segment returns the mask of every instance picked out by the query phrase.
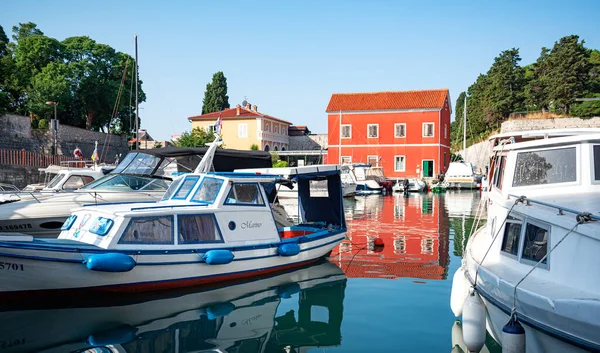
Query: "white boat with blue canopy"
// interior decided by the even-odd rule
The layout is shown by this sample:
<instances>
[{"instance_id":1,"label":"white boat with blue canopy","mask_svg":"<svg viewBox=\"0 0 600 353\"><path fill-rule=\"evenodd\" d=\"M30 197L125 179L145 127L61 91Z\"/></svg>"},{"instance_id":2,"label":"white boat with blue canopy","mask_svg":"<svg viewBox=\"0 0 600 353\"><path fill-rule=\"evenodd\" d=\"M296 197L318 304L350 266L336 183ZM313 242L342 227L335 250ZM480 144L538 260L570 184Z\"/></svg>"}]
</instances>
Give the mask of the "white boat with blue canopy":
<instances>
[{"instance_id":1,"label":"white boat with blue canopy","mask_svg":"<svg viewBox=\"0 0 600 353\"><path fill-rule=\"evenodd\" d=\"M209 172L216 147L219 143L215 140L194 172L181 176L172 183L160 202L153 204L117 203L85 206L74 211L64 224L59 239L40 239L25 235L0 237L0 264L3 268L0 295L42 294L48 291L141 291L203 284L254 276L309 264L329 254L345 237L346 228L342 203L340 172L337 168L323 171L302 173L298 175L298 195L301 212L300 224L284 226L276 225L270 202L276 183L281 181L280 176L254 173ZM311 194L311 185L326 179L328 190L327 196Z\"/></svg>"}]
</instances>

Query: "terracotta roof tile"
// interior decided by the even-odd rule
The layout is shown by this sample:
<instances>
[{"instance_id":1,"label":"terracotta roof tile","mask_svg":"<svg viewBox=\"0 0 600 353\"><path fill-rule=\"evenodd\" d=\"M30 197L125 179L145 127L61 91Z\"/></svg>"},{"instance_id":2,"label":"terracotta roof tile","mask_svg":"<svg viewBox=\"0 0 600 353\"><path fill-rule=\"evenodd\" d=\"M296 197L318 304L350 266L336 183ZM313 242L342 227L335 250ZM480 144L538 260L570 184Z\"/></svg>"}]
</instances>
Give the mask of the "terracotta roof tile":
<instances>
[{"instance_id":1,"label":"terracotta roof tile","mask_svg":"<svg viewBox=\"0 0 600 353\"><path fill-rule=\"evenodd\" d=\"M243 118L256 118L263 117L285 123L291 125L292 123L284 120L249 109L240 106L240 113L241 114L237 115L237 107L226 109L220 112L214 112L201 115L193 116L187 118L191 121L206 120L216 120L220 113L223 120L229 120Z\"/></svg>"},{"instance_id":2,"label":"terracotta roof tile","mask_svg":"<svg viewBox=\"0 0 600 353\"><path fill-rule=\"evenodd\" d=\"M361 93L333 93L326 110L327 112L344 111L394 110L413 109L442 108L448 94L448 89L437 89L433 90L422 90L400 91Z\"/></svg>"}]
</instances>

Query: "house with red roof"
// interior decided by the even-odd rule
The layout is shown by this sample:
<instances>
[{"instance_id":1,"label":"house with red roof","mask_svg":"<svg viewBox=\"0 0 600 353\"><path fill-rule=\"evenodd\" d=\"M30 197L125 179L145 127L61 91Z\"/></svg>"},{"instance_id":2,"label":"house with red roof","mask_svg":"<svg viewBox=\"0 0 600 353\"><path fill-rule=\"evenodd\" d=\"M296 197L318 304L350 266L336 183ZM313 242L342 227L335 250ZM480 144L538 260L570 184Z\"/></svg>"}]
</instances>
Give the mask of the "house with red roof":
<instances>
[{"instance_id":1,"label":"house with red roof","mask_svg":"<svg viewBox=\"0 0 600 353\"><path fill-rule=\"evenodd\" d=\"M441 173L445 173L450 163L450 123L451 107L448 89L355 93L336 93L332 95L326 110L328 117L328 163L333 164L368 163L374 166L383 167L385 177L396 178L414 177L425 178L433 178Z\"/></svg>"},{"instance_id":2,"label":"house with red roof","mask_svg":"<svg viewBox=\"0 0 600 353\"><path fill-rule=\"evenodd\" d=\"M238 105L234 108L226 109L220 112L216 112L190 117L188 119L192 124L192 129L197 127L209 130L215 128L215 124L220 114L222 119L222 125L221 132L226 148L244 150L251 150L253 145L257 146L259 150L270 151L285 151L289 149L289 137L288 130L293 123L259 112L256 105L253 106L249 103L245 102L244 106Z\"/></svg>"}]
</instances>

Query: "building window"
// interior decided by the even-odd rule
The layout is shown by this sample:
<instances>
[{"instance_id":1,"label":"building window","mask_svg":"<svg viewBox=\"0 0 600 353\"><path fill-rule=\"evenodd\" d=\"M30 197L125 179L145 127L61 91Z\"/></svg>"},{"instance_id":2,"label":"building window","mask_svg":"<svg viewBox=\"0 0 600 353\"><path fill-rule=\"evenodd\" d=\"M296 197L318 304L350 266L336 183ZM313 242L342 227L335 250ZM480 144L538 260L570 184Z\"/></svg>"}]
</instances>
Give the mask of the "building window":
<instances>
[{"instance_id":1,"label":"building window","mask_svg":"<svg viewBox=\"0 0 600 353\"><path fill-rule=\"evenodd\" d=\"M205 131L211 133L209 132L216 133L216 126L214 125L207 125L205 129Z\"/></svg>"},{"instance_id":2,"label":"building window","mask_svg":"<svg viewBox=\"0 0 600 353\"><path fill-rule=\"evenodd\" d=\"M281 151L286 151L286 147L284 146L282 146L281 149Z\"/></svg>"},{"instance_id":3,"label":"building window","mask_svg":"<svg viewBox=\"0 0 600 353\"><path fill-rule=\"evenodd\" d=\"M269 132L269 123L266 122L265 125L264 131L267 132Z\"/></svg>"},{"instance_id":4,"label":"building window","mask_svg":"<svg viewBox=\"0 0 600 353\"><path fill-rule=\"evenodd\" d=\"M274 151L278 151L278 146L274 146Z\"/></svg>"},{"instance_id":5,"label":"building window","mask_svg":"<svg viewBox=\"0 0 600 353\"><path fill-rule=\"evenodd\" d=\"M351 164L351 157L349 156L342 156L341 159L341 164Z\"/></svg>"},{"instance_id":6,"label":"building window","mask_svg":"<svg viewBox=\"0 0 600 353\"><path fill-rule=\"evenodd\" d=\"M444 137L446 140L448 133L448 131L447 124L444 124Z\"/></svg>"},{"instance_id":7,"label":"building window","mask_svg":"<svg viewBox=\"0 0 600 353\"><path fill-rule=\"evenodd\" d=\"M371 165L372 166L378 166L378 156L374 155L371 155L367 157L367 163Z\"/></svg>"},{"instance_id":8,"label":"building window","mask_svg":"<svg viewBox=\"0 0 600 353\"><path fill-rule=\"evenodd\" d=\"M282 135L286 135L286 128L284 127L282 127L281 135L282 133Z\"/></svg>"},{"instance_id":9,"label":"building window","mask_svg":"<svg viewBox=\"0 0 600 353\"><path fill-rule=\"evenodd\" d=\"M378 124L369 124L367 125L368 133L368 138L378 138Z\"/></svg>"},{"instance_id":10,"label":"building window","mask_svg":"<svg viewBox=\"0 0 600 353\"><path fill-rule=\"evenodd\" d=\"M241 124L238 124L238 137L240 138L244 138L248 137L248 125L245 123Z\"/></svg>"},{"instance_id":11,"label":"building window","mask_svg":"<svg viewBox=\"0 0 600 353\"><path fill-rule=\"evenodd\" d=\"M277 134L279 133L279 127L278 125L274 125L274 133L278 133Z\"/></svg>"},{"instance_id":12,"label":"building window","mask_svg":"<svg viewBox=\"0 0 600 353\"><path fill-rule=\"evenodd\" d=\"M448 153L444 152L444 168L448 167L447 166L447 154Z\"/></svg>"},{"instance_id":13,"label":"building window","mask_svg":"<svg viewBox=\"0 0 600 353\"><path fill-rule=\"evenodd\" d=\"M405 170L405 156L403 155L401 156L395 156L394 166L394 170L397 172L404 172Z\"/></svg>"},{"instance_id":14,"label":"building window","mask_svg":"<svg viewBox=\"0 0 600 353\"><path fill-rule=\"evenodd\" d=\"M404 123L398 123L400 124L395 124L395 138L402 138L406 137L406 124Z\"/></svg>"},{"instance_id":15,"label":"building window","mask_svg":"<svg viewBox=\"0 0 600 353\"><path fill-rule=\"evenodd\" d=\"M270 150L270 149L269 145L265 145L264 150L264 151L269 152Z\"/></svg>"},{"instance_id":16,"label":"building window","mask_svg":"<svg viewBox=\"0 0 600 353\"><path fill-rule=\"evenodd\" d=\"M351 138L351 125L349 124L345 125L341 125L341 138Z\"/></svg>"},{"instance_id":17,"label":"building window","mask_svg":"<svg viewBox=\"0 0 600 353\"><path fill-rule=\"evenodd\" d=\"M433 137L434 135L434 123L423 123L423 137Z\"/></svg>"}]
</instances>

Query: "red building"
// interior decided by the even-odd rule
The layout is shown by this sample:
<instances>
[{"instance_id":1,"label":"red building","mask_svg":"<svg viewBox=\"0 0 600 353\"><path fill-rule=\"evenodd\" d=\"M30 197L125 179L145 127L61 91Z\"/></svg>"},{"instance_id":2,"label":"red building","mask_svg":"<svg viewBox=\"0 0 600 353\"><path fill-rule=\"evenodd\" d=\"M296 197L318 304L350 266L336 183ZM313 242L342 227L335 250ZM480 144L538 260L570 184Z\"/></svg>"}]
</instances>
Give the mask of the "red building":
<instances>
[{"instance_id":1,"label":"red building","mask_svg":"<svg viewBox=\"0 0 600 353\"><path fill-rule=\"evenodd\" d=\"M450 162L450 123L451 107L448 89L362 93L337 93L332 95L326 110L328 117L328 163L334 164L353 163L368 163L374 166L383 167L385 176L393 178L412 177L430 178L445 172Z\"/></svg>"}]
</instances>

